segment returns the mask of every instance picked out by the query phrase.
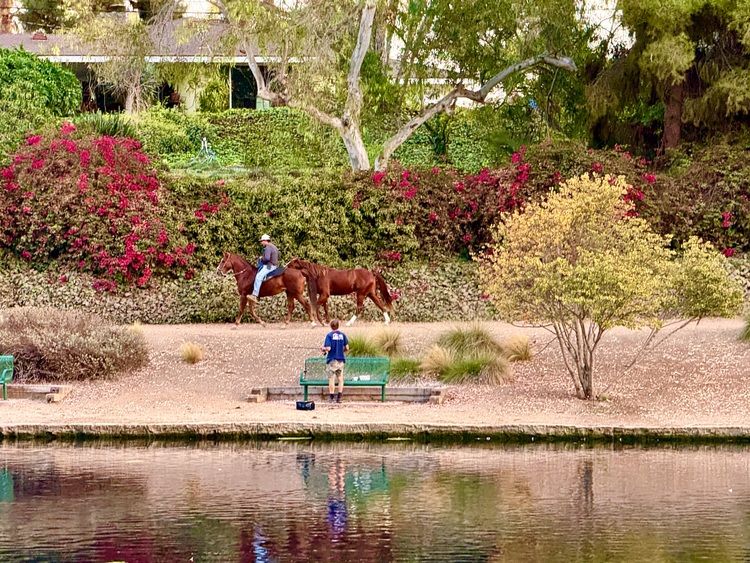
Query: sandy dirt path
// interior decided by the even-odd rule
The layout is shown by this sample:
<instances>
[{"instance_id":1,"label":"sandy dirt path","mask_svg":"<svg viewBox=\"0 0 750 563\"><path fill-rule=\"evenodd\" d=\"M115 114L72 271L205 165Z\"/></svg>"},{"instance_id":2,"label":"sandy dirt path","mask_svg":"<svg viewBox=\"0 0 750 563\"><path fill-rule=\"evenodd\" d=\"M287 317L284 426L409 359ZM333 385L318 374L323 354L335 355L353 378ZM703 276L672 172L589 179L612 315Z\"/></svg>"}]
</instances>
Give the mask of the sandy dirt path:
<instances>
[{"instance_id":1,"label":"sandy dirt path","mask_svg":"<svg viewBox=\"0 0 750 563\"><path fill-rule=\"evenodd\" d=\"M668 427L703 426L750 426L750 346L736 340L744 321L738 320L705 320L678 333L639 361L638 365L610 389L607 401L582 401L575 398L572 382L563 367L558 349L548 333L540 329L522 329L502 323L484 323L500 340L515 334L526 334L534 340L537 353L533 361L514 364L515 382L500 386L467 385L450 387L443 405L388 403L345 403L337 406L319 405L315 411L296 411L293 401L253 404L246 401L251 388L258 386L296 385L304 358L317 354L327 330L296 322L288 327L244 324L237 328L230 324L158 325L142 327L151 351L150 366L114 380L75 384L72 392L59 405L25 400L0 401L0 425L23 424L82 424L86 423L155 424L258 422L403 423L492 425L525 424ZM645 333L615 328L604 337L597 367L597 390L604 389L631 359ZM390 326L400 331L407 355L417 357L454 323L394 323ZM205 349L206 359L193 366L180 360L179 346L184 341L192 341ZM350 336L375 332L383 323L365 323L345 331Z\"/></svg>"}]
</instances>

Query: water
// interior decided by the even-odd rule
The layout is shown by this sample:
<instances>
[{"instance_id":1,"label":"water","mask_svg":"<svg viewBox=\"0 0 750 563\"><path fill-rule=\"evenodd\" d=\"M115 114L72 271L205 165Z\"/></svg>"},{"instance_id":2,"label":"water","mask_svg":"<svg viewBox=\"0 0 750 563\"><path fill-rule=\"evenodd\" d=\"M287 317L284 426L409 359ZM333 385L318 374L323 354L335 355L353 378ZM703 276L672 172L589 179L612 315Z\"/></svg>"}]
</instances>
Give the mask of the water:
<instances>
[{"instance_id":1,"label":"water","mask_svg":"<svg viewBox=\"0 0 750 563\"><path fill-rule=\"evenodd\" d=\"M738 447L703 447L672 449L590 449L569 445L442 447L409 444L321 444L283 442L258 444L149 445L0 445L0 561L110 562L423 561L712 561L750 561L750 450Z\"/></svg>"}]
</instances>

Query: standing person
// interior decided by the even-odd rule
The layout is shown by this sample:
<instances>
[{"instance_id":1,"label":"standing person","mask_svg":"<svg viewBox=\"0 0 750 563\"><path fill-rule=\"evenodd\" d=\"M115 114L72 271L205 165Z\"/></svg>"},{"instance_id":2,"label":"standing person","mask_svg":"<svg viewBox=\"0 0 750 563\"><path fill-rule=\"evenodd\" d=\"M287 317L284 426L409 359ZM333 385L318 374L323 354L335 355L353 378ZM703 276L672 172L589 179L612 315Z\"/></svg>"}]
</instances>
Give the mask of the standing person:
<instances>
[{"instance_id":1,"label":"standing person","mask_svg":"<svg viewBox=\"0 0 750 563\"><path fill-rule=\"evenodd\" d=\"M260 243L264 248L264 252L260 259L261 266L259 267L255 277L253 291L249 298L253 302L257 303L260 290L263 281L269 273L278 267L279 259L278 249L271 241L271 237L267 234L263 234L260 239Z\"/></svg>"},{"instance_id":2,"label":"standing person","mask_svg":"<svg viewBox=\"0 0 750 563\"><path fill-rule=\"evenodd\" d=\"M336 397L336 402L340 404L343 389L344 375L345 357L344 353L349 350L348 340L345 334L339 331L339 323L338 319L332 319L330 323L331 332L326 335L324 344L320 351L327 355L326 368L329 378L329 402L334 402L334 395L336 379L338 379L338 391Z\"/></svg>"}]
</instances>

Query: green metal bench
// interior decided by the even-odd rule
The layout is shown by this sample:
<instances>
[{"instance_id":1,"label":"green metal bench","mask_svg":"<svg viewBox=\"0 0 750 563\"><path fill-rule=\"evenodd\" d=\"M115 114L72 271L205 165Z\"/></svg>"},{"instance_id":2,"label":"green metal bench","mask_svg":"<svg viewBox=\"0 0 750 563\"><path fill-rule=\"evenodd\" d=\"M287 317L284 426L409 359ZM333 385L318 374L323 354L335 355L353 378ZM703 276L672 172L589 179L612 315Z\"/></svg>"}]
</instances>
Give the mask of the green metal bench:
<instances>
[{"instance_id":1,"label":"green metal bench","mask_svg":"<svg viewBox=\"0 0 750 563\"><path fill-rule=\"evenodd\" d=\"M3 393L3 400L7 400L7 383L11 382L14 371L14 360L13 356L0 356L0 384L2 385Z\"/></svg>"},{"instance_id":2,"label":"green metal bench","mask_svg":"<svg viewBox=\"0 0 750 563\"><path fill-rule=\"evenodd\" d=\"M381 386L381 400L385 403L385 389L390 369L390 359L379 357L347 357L344 369L344 386ZM305 359L305 367L300 373L300 383L304 388L304 400L308 400L308 386L328 387L329 379L326 369L326 357L314 357Z\"/></svg>"}]
</instances>

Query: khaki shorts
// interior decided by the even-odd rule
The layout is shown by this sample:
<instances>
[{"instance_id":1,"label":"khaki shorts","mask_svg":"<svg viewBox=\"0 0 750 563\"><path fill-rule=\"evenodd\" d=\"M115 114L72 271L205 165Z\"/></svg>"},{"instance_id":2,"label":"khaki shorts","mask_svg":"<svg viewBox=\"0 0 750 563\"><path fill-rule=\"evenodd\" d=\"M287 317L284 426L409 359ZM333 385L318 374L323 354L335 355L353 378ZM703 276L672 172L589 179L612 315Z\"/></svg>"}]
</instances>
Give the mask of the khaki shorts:
<instances>
[{"instance_id":1,"label":"khaki shorts","mask_svg":"<svg viewBox=\"0 0 750 563\"><path fill-rule=\"evenodd\" d=\"M343 377L343 372L345 364L344 362L334 360L326 364L326 372L328 373L329 379L336 377Z\"/></svg>"}]
</instances>

